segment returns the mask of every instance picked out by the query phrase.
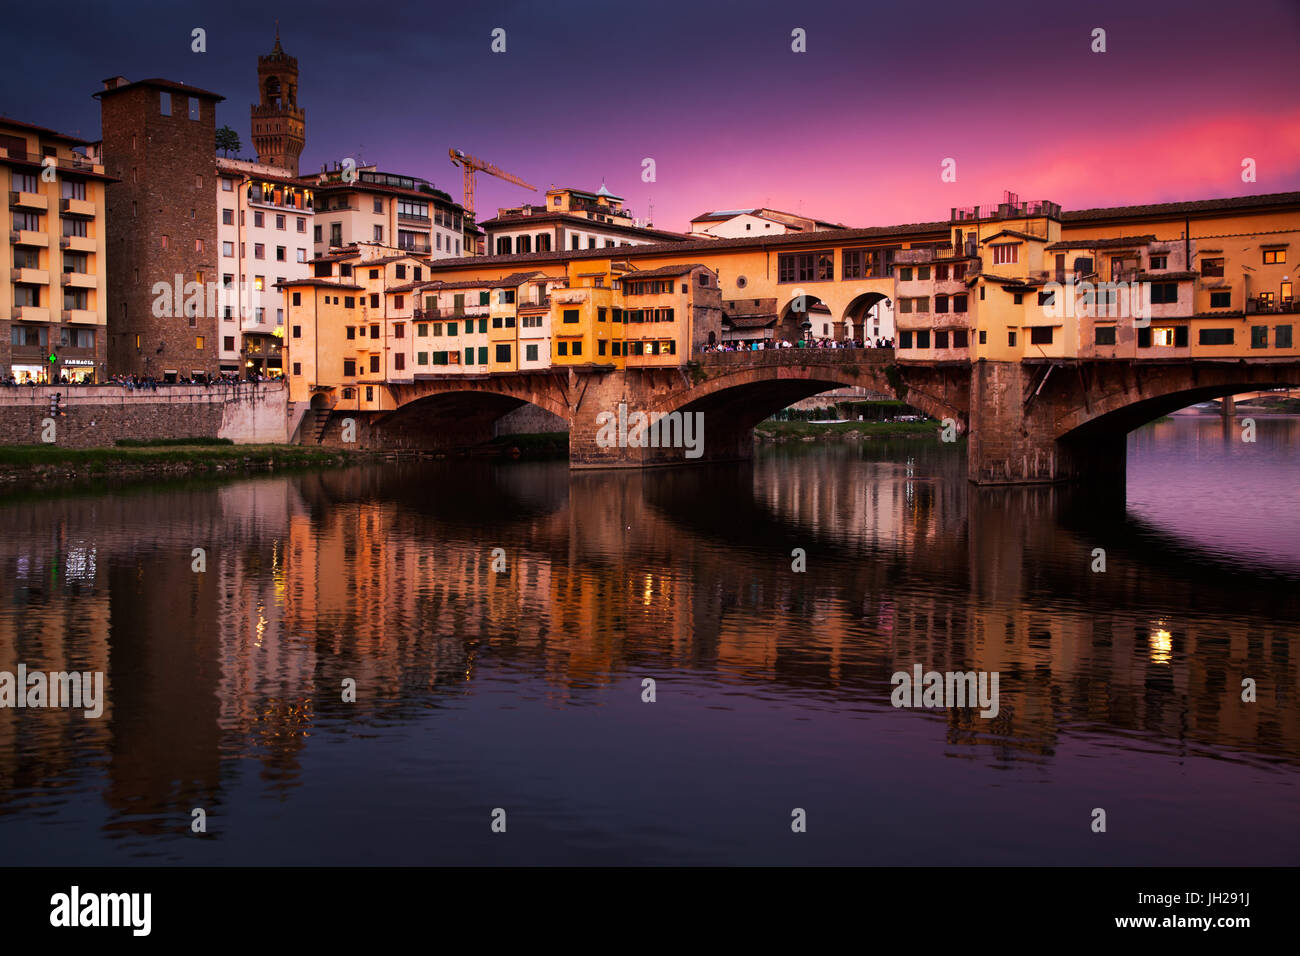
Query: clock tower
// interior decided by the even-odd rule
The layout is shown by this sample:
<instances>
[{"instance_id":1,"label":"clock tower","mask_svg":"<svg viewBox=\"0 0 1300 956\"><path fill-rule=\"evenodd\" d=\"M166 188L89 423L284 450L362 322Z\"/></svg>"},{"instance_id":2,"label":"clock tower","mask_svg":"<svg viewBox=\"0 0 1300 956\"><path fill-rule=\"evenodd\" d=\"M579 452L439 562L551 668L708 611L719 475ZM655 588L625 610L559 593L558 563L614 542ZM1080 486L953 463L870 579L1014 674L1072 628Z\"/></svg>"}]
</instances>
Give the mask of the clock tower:
<instances>
[{"instance_id":1,"label":"clock tower","mask_svg":"<svg viewBox=\"0 0 1300 956\"><path fill-rule=\"evenodd\" d=\"M297 104L298 80L298 67L296 58L287 55L281 45L277 24L275 43L271 54L258 57L258 74L260 103L251 107L252 140L260 163L290 170L294 177L298 175L300 155L305 143L305 113Z\"/></svg>"}]
</instances>

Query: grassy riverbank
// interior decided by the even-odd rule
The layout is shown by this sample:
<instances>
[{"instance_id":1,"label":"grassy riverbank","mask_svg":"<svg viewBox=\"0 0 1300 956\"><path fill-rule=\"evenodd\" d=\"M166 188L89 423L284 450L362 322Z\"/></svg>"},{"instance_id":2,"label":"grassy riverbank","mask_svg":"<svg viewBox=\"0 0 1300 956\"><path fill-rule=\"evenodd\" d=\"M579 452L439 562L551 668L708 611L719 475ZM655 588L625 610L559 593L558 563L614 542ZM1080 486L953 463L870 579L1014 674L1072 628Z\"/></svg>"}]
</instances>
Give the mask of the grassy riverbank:
<instances>
[{"instance_id":1,"label":"grassy riverbank","mask_svg":"<svg viewBox=\"0 0 1300 956\"><path fill-rule=\"evenodd\" d=\"M760 441L823 440L856 440L880 437L932 437L940 427L940 422L932 420L916 422L888 422L854 421L833 422L779 421L766 420L755 426L755 435Z\"/></svg>"},{"instance_id":2,"label":"grassy riverbank","mask_svg":"<svg viewBox=\"0 0 1300 956\"><path fill-rule=\"evenodd\" d=\"M277 445L167 444L81 449L61 447L56 444L0 446L0 480L7 482L75 480L86 477L144 477L250 471L345 464L359 458L355 453L312 446Z\"/></svg>"}]
</instances>

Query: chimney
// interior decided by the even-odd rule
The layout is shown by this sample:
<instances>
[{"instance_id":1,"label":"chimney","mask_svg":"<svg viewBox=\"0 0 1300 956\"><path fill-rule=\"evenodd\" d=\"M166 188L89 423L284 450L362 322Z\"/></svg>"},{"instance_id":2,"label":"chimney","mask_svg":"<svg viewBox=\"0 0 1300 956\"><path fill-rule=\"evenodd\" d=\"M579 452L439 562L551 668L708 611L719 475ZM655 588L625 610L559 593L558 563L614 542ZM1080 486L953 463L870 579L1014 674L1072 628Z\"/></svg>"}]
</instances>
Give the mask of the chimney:
<instances>
[{"instance_id":1,"label":"chimney","mask_svg":"<svg viewBox=\"0 0 1300 956\"><path fill-rule=\"evenodd\" d=\"M105 90L114 89L121 86L127 85L129 81L123 76L118 75L113 77L108 78L101 81Z\"/></svg>"}]
</instances>

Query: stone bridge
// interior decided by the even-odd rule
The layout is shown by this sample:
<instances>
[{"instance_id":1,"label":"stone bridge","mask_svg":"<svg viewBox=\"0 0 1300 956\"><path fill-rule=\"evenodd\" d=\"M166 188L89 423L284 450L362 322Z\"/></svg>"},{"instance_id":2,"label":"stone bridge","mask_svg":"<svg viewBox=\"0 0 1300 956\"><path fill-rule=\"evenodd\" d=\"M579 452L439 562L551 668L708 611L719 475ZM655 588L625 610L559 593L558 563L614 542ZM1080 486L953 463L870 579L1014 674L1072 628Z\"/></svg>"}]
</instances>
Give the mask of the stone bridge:
<instances>
[{"instance_id":1,"label":"stone bridge","mask_svg":"<svg viewBox=\"0 0 1300 956\"><path fill-rule=\"evenodd\" d=\"M325 442L339 441L342 417L354 418L362 446L420 448L463 447L488 441L497 418L529 402L568 423L571 466L575 468L636 467L743 459L752 456L752 427L798 400L839 387L858 386L895 395L936 419L953 419L958 434L969 434L968 475L978 484L1013 484L1124 476L1126 434L1140 425L1187 405L1249 390L1300 385L1300 360L1255 360L1045 360L1021 362L899 362L891 349L786 349L755 352L703 353L683 367L616 369L598 366L544 369L481 376L441 375L386 386L395 410L371 415L336 410L318 431ZM609 442L610 431L601 432L602 413L618 417L620 405L648 416L702 413L702 455L689 458L684 448L634 447Z\"/></svg>"}]
</instances>

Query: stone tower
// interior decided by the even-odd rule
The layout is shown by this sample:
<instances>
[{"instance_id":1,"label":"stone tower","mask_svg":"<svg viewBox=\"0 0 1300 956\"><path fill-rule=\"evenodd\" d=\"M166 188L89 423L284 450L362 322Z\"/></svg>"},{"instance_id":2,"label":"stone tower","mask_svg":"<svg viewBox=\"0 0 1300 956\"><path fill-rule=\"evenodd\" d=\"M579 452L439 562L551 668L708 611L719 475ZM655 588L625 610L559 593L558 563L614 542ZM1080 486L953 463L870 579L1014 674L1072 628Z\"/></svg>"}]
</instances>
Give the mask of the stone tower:
<instances>
[{"instance_id":1,"label":"stone tower","mask_svg":"<svg viewBox=\"0 0 1300 956\"><path fill-rule=\"evenodd\" d=\"M288 169L296 176L299 169L299 158L305 143L305 112L297 105L298 67L296 58L286 55L282 48L277 27L275 43L271 54L258 57L258 72L260 103L251 107L252 140L260 163Z\"/></svg>"}]
</instances>

